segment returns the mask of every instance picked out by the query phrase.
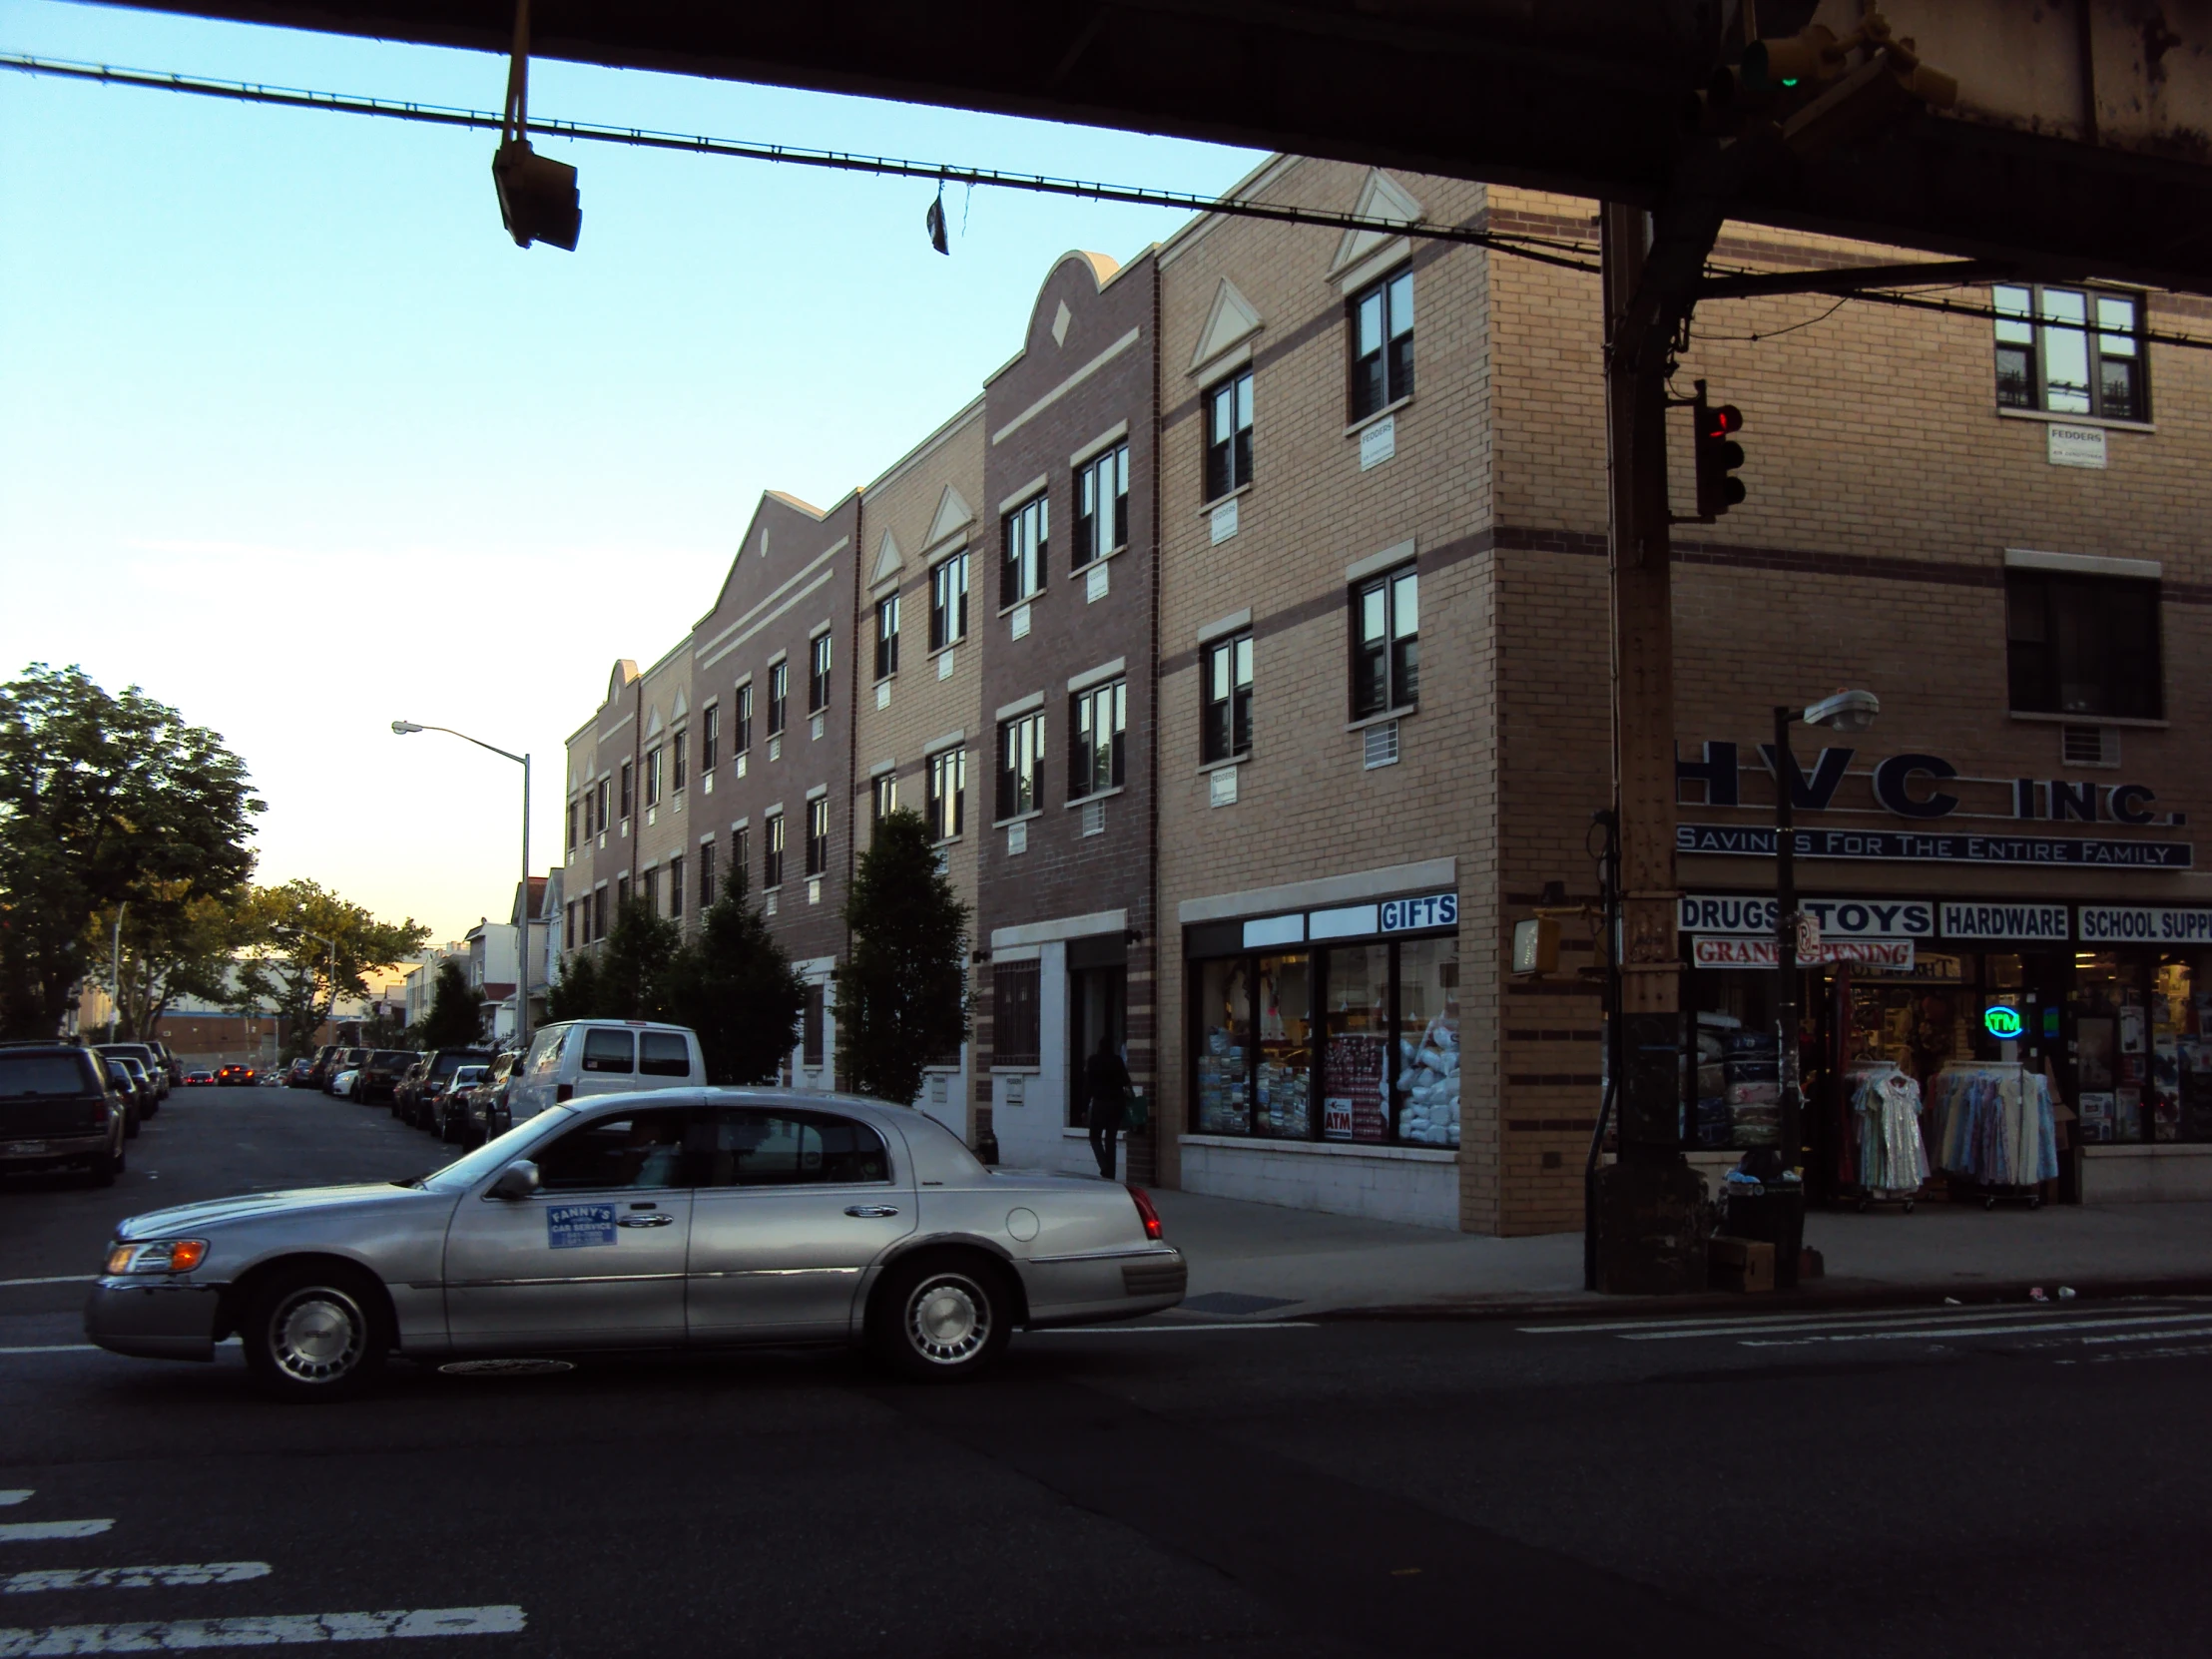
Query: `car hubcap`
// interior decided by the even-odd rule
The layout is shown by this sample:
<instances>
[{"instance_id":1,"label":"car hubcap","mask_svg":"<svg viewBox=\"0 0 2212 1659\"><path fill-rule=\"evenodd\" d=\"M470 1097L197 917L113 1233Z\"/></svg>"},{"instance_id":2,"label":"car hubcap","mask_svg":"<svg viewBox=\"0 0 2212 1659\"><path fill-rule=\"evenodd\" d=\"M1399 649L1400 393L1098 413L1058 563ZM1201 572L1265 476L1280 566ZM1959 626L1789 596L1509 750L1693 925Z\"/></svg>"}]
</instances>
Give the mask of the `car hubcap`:
<instances>
[{"instance_id":1,"label":"car hubcap","mask_svg":"<svg viewBox=\"0 0 2212 1659\"><path fill-rule=\"evenodd\" d=\"M271 1322L271 1350L279 1372L293 1381L324 1384L341 1379L357 1366L367 1342L367 1322L358 1305L343 1293L325 1286L299 1290L279 1305Z\"/></svg>"},{"instance_id":2,"label":"car hubcap","mask_svg":"<svg viewBox=\"0 0 2212 1659\"><path fill-rule=\"evenodd\" d=\"M923 1282L908 1301L906 1326L909 1343L917 1354L937 1365L953 1365L968 1360L985 1346L991 1334L991 1312L988 1297L972 1280L956 1275L940 1275Z\"/></svg>"}]
</instances>

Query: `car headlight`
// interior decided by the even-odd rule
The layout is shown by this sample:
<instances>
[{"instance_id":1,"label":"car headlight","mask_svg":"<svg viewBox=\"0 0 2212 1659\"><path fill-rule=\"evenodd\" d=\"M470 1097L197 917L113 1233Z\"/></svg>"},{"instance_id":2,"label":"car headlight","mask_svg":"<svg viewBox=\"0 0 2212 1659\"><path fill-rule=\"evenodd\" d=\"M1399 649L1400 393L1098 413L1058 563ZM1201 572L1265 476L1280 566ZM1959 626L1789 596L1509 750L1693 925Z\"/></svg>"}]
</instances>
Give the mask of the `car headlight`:
<instances>
[{"instance_id":1,"label":"car headlight","mask_svg":"<svg viewBox=\"0 0 2212 1659\"><path fill-rule=\"evenodd\" d=\"M199 1239L172 1239L118 1244L112 1247L107 1260L107 1273L112 1276L190 1273L201 1264L208 1250L208 1241Z\"/></svg>"}]
</instances>

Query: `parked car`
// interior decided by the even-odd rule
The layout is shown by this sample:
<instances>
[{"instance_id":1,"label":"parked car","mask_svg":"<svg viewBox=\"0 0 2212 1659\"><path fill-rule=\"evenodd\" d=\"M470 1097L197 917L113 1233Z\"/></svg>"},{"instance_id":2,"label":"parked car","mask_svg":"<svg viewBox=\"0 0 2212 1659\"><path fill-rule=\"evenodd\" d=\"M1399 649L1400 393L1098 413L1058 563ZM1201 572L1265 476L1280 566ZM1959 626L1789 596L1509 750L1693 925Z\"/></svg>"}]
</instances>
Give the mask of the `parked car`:
<instances>
[{"instance_id":1,"label":"parked car","mask_svg":"<svg viewBox=\"0 0 2212 1659\"><path fill-rule=\"evenodd\" d=\"M286 1079L282 1071L273 1069L257 1073L257 1086L273 1088L284 1086Z\"/></svg>"},{"instance_id":2,"label":"parked car","mask_svg":"<svg viewBox=\"0 0 2212 1659\"><path fill-rule=\"evenodd\" d=\"M515 1126L507 1115L507 1097L514 1087L514 1075L522 1066L522 1053L511 1048L502 1052L482 1081L468 1092L468 1102L459 1133L462 1146L481 1146L487 1141L495 1141Z\"/></svg>"},{"instance_id":3,"label":"parked car","mask_svg":"<svg viewBox=\"0 0 2212 1659\"><path fill-rule=\"evenodd\" d=\"M210 1068L194 1068L185 1073L182 1080L183 1086L191 1087L198 1086L214 1086L217 1074Z\"/></svg>"},{"instance_id":4,"label":"parked car","mask_svg":"<svg viewBox=\"0 0 2212 1659\"><path fill-rule=\"evenodd\" d=\"M339 1057L344 1051L342 1045L328 1044L318 1048L314 1057L313 1087L326 1092L335 1070L339 1069Z\"/></svg>"},{"instance_id":5,"label":"parked car","mask_svg":"<svg viewBox=\"0 0 2212 1659\"><path fill-rule=\"evenodd\" d=\"M640 1021L581 1020L550 1024L534 1034L521 1077L509 1090L509 1113L517 1126L555 1105L600 1095L706 1084L706 1072L697 1037L688 1027Z\"/></svg>"},{"instance_id":6,"label":"parked car","mask_svg":"<svg viewBox=\"0 0 2212 1659\"><path fill-rule=\"evenodd\" d=\"M255 1082L257 1074L253 1067L241 1063L229 1063L218 1068L216 1081L221 1086L248 1086Z\"/></svg>"},{"instance_id":7,"label":"parked car","mask_svg":"<svg viewBox=\"0 0 2212 1659\"><path fill-rule=\"evenodd\" d=\"M351 1067L334 1074L328 1092L334 1096L342 1098L351 1098L360 1073L357 1069Z\"/></svg>"},{"instance_id":8,"label":"parked car","mask_svg":"<svg viewBox=\"0 0 2212 1659\"><path fill-rule=\"evenodd\" d=\"M362 1048L349 1047L334 1050L324 1082L325 1093L344 1097L350 1085L341 1088L338 1084L338 1077L344 1072L356 1072L366 1059L368 1051Z\"/></svg>"},{"instance_id":9,"label":"parked car","mask_svg":"<svg viewBox=\"0 0 2212 1659\"><path fill-rule=\"evenodd\" d=\"M80 1166L94 1185L110 1186L126 1165L127 1109L112 1088L108 1066L119 1063L72 1044L56 1041L50 1044L14 1046L0 1053L0 1172Z\"/></svg>"},{"instance_id":10,"label":"parked car","mask_svg":"<svg viewBox=\"0 0 2212 1659\"><path fill-rule=\"evenodd\" d=\"M293 1087L320 1088L326 1077L325 1062L334 1051L333 1045L323 1045L305 1060L303 1073L296 1062L288 1079Z\"/></svg>"},{"instance_id":11,"label":"parked car","mask_svg":"<svg viewBox=\"0 0 2212 1659\"><path fill-rule=\"evenodd\" d=\"M282 1080L286 1086L294 1088L312 1087L314 1062L311 1057L302 1057L293 1061L282 1074Z\"/></svg>"},{"instance_id":12,"label":"parked car","mask_svg":"<svg viewBox=\"0 0 2212 1659\"><path fill-rule=\"evenodd\" d=\"M416 1127L429 1128L434 1124L438 1098L443 1094L456 1070L464 1064L490 1064L495 1053L486 1047L440 1048L428 1056L422 1074L402 1106L395 1102L395 1114Z\"/></svg>"},{"instance_id":13,"label":"parked car","mask_svg":"<svg viewBox=\"0 0 2212 1659\"><path fill-rule=\"evenodd\" d=\"M466 1134L475 1093L508 1057L503 1054L489 1065L475 1062L457 1067L434 1104L429 1125L441 1142L448 1143L458 1140L467 1145Z\"/></svg>"},{"instance_id":14,"label":"parked car","mask_svg":"<svg viewBox=\"0 0 2212 1659\"><path fill-rule=\"evenodd\" d=\"M153 1096L157 1104L168 1097L172 1079L153 1045L137 1042L115 1042L95 1045L99 1052L112 1058L128 1058L137 1060L145 1070L153 1088Z\"/></svg>"},{"instance_id":15,"label":"parked car","mask_svg":"<svg viewBox=\"0 0 2212 1659\"><path fill-rule=\"evenodd\" d=\"M1003 1350L1016 1323L1031 1330L1128 1319L1180 1303L1188 1271L1142 1190L1083 1178L988 1171L956 1136L919 1112L866 1099L777 1090L670 1090L591 1098L547 1108L436 1173L408 1182L250 1195L139 1215L118 1228L84 1311L88 1338L118 1354L208 1362L219 1339L239 1334L251 1372L273 1391L298 1398L340 1398L370 1381L393 1349L412 1359L622 1349L860 1343L908 1379L950 1382L977 1375Z\"/></svg>"},{"instance_id":16,"label":"parked car","mask_svg":"<svg viewBox=\"0 0 2212 1659\"><path fill-rule=\"evenodd\" d=\"M136 1089L140 1116L142 1120L150 1118L157 1113L163 1096L155 1077L158 1068L150 1067L145 1060L126 1052L106 1057L123 1066L130 1076Z\"/></svg>"},{"instance_id":17,"label":"parked car","mask_svg":"<svg viewBox=\"0 0 2212 1659\"><path fill-rule=\"evenodd\" d=\"M145 1114L140 1086L121 1059L107 1059L103 1057L97 1062L106 1068L108 1089L123 1104L126 1138L137 1138Z\"/></svg>"},{"instance_id":18,"label":"parked car","mask_svg":"<svg viewBox=\"0 0 2212 1659\"><path fill-rule=\"evenodd\" d=\"M148 1046L152 1049L173 1087L181 1078L182 1068L175 1055L161 1039L148 1039Z\"/></svg>"},{"instance_id":19,"label":"parked car","mask_svg":"<svg viewBox=\"0 0 2212 1659\"><path fill-rule=\"evenodd\" d=\"M354 1087L354 1098L362 1103L392 1103L397 1082L415 1063L419 1057L415 1050L381 1049L370 1051Z\"/></svg>"}]
</instances>

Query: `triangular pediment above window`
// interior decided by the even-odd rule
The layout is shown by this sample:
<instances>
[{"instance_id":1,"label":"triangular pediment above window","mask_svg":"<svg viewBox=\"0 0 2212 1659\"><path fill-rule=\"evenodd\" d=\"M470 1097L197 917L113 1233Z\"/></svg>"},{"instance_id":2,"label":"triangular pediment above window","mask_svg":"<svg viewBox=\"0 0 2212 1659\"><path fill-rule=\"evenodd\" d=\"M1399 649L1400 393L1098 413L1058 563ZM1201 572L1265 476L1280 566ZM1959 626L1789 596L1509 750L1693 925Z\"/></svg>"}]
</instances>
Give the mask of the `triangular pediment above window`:
<instances>
[{"instance_id":1,"label":"triangular pediment above window","mask_svg":"<svg viewBox=\"0 0 2212 1659\"><path fill-rule=\"evenodd\" d=\"M659 708L655 707L650 713L644 736L648 740L660 734L664 729L664 724Z\"/></svg>"},{"instance_id":2,"label":"triangular pediment above window","mask_svg":"<svg viewBox=\"0 0 2212 1659\"><path fill-rule=\"evenodd\" d=\"M1225 276L1219 280L1211 308L1199 335L1190 366L1194 371L1246 339L1261 328L1262 320L1258 312L1229 278Z\"/></svg>"},{"instance_id":3,"label":"triangular pediment above window","mask_svg":"<svg viewBox=\"0 0 2212 1659\"><path fill-rule=\"evenodd\" d=\"M868 580L871 585L892 577L902 566L902 556L894 535L887 529L881 538L877 555Z\"/></svg>"},{"instance_id":4,"label":"triangular pediment above window","mask_svg":"<svg viewBox=\"0 0 2212 1659\"><path fill-rule=\"evenodd\" d=\"M688 699L683 691L679 690L675 698L670 718L671 724L681 724L689 714Z\"/></svg>"},{"instance_id":5,"label":"triangular pediment above window","mask_svg":"<svg viewBox=\"0 0 2212 1659\"><path fill-rule=\"evenodd\" d=\"M1419 223L1425 215L1420 203L1384 171L1373 168L1369 174L1353 211L1358 218L1380 220L1407 226ZM1328 274L1333 278L1391 241L1394 233L1378 228L1358 228L1345 231Z\"/></svg>"},{"instance_id":6,"label":"triangular pediment above window","mask_svg":"<svg viewBox=\"0 0 2212 1659\"><path fill-rule=\"evenodd\" d=\"M925 546L934 546L945 539L965 529L975 518L974 511L955 487L948 485L943 490L926 538Z\"/></svg>"}]
</instances>

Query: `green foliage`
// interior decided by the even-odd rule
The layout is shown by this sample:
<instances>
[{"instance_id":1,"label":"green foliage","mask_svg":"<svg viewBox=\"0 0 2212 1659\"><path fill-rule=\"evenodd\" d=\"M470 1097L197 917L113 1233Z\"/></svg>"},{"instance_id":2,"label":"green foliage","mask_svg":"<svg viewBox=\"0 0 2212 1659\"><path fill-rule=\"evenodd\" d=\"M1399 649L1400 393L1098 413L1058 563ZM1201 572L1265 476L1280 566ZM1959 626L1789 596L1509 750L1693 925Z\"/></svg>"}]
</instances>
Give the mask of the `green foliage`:
<instances>
[{"instance_id":1,"label":"green foliage","mask_svg":"<svg viewBox=\"0 0 2212 1659\"><path fill-rule=\"evenodd\" d=\"M231 998L231 968L239 952L256 942L251 888L243 886L224 893L196 892L190 882L149 882L122 907L119 1030L128 1039L146 1040L159 1035L161 1019L178 996L189 995L220 1003ZM92 974L104 978L116 940L113 906L93 916L87 940Z\"/></svg>"},{"instance_id":2,"label":"green foliage","mask_svg":"<svg viewBox=\"0 0 2212 1659\"><path fill-rule=\"evenodd\" d=\"M692 1028L699 1037L710 1082L721 1086L771 1082L796 1042L808 990L757 908L749 902L742 871L735 871L715 903L705 912L698 937L673 957L667 973L668 1018Z\"/></svg>"},{"instance_id":3,"label":"green foliage","mask_svg":"<svg viewBox=\"0 0 2212 1659\"><path fill-rule=\"evenodd\" d=\"M248 907L255 951L240 963L236 976L236 1006L273 1005L288 1020L287 1058L311 1051L313 1035L340 996L367 997L366 973L390 968L417 952L428 937L428 928L409 919L398 923L381 922L365 909L306 879L297 879L280 886L255 889Z\"/></svg>"},{"instance_id":4,"label":"green foliage","mask_svg":"<svg viewBox=\"0 0 2212 1659\"><path fill-rule=\"evenodd\" d=\"M563 964L560 975L546 990L547 1023L594 1017L600 1013L600 982L595 960L589 952L579 951L570 955Z\"/></svg>"},{"instance_id":5,"label":"green foliage","mask_svg":"<svg viewBox=\"0 0 2212 1659\"><path fill-rule=\"evenodd\" d=\"M91 924L100 912L131 901L157 911L237 889L252 872L251 820L265 805L254 796L244 764L215 733L187 724L180 714L132 687L112 696L76 666L60 670L33 663L20 678L0 687L0 1035L43 1036L55 1033L88 963Z\"/></svg>"},{"instance_id":6,"label":"green foliage","mask_svg":"<svg viewBox=\"0 0 2212 1659\"><path fill-rule=\"evenodd\" d=\"M926 1063L956 1051L967 1033L969 1009L965 975L969 912L940 868L925 823L917 814L903 810L886 815L876 826L871 843L859 859L843 912L852 940L847 964L836 972L839 1049L854 1089L904 1105L918 1096Z\"/></svg>"},{"instance_id":7,"label":"green foliage","mask_svg":"<svg viewBox=\"0 0 2212 1659\"><path fill-rule=\"evenodd\" d=\"M431 1004L412 1034L424 1050L474 1046L480 1041L480 1012L486 997L480 989L470 986L458 961L450 957L439 964L434 977Z\"/></svg>"},{"instance_id":8,"label":"green foliage","mask_svg":"<svg viewBox=\"0 0 2212 1659\"><path fill-rule=\"evenodd\" d=\"M682 945L681 927L673 920L657 916L646 905L634 899L622 904L598 958L598 1017L630 1019L669 1019L669 974Z\"/></svg>"}]
</instances>

